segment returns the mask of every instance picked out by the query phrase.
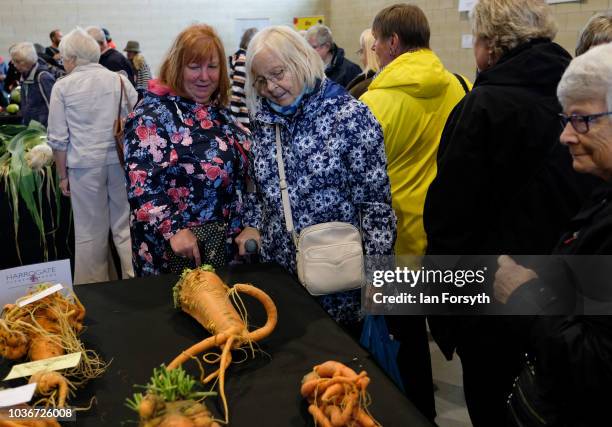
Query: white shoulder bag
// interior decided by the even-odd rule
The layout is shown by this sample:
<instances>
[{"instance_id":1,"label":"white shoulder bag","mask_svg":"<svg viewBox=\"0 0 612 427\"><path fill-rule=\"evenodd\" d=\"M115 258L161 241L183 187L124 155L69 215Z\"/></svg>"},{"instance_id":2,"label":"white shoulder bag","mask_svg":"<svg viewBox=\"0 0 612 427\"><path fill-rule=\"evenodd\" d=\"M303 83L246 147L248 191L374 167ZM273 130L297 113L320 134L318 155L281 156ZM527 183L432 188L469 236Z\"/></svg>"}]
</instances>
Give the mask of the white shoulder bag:
<instances>
[{"instance_id":1,"label":"white shoulder bag","mask_svg":"<svg viewBox=\"0 0 612 427\"><path fill-rule=\"evenodd\" d=\"M282 153L279 125L276 125L276 154L279 172L282 201L287 231L291 234L297 251L296 256L298 279L311 295L316 296L346 291L360 287L365 283L364 264L364 258L361 234L359 230L351 224L343 222L329 222L317 224L304 228L298 236L294 228Z\"/></svg>"}]
</instances>

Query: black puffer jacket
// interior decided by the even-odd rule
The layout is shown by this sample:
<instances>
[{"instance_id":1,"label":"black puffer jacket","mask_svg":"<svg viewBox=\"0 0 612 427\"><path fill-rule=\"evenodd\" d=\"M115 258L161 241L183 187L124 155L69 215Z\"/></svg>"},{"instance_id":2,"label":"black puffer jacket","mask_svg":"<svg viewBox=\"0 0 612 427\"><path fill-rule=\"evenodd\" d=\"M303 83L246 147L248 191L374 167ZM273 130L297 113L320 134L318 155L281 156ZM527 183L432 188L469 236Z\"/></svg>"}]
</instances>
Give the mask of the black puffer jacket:
<instances>
[{"instance_id":1,"label":"black puffer jacket","mask_svg":"<svg viewBox=\"0 0 612 427\"><path fill-rule=\"evenodd\" d=\"M590 182L582 183L585 177L573 172L571 156L559 142L561 128L558 116L561 109L556 96L556 87L571 57L562 47L548 40L534 40L509 51L495 65L478 76L473 88L453 110L442 134L438 155L438 172L428 191L424 209L424 224L428 241L427 254L549 254L569 221L578 211L585 196L590 193ZM455 347L474 319L464 322L447 319L434 318L430 323L434 337L447 357L451 358ZM493 265L488 271L496 271Z\"/></svg>"},{"instance_id":2,"label":"black puffer jacket","mask_svg":"<svg viewBox=\"0 0 612 427\"><path fill-rule=\"evenodd\" d=\"M582 192L567 149L558 143L561 130L558 115L561 109L556 96L556 87L571 58L563 48L548 41L533 41L508 53L493 67L479 75L472 90L456 107L448 119L441 140L438 155L438 172L428 191L425 205L424 222L428 240L428 254L493 254L504 253L527 254L549 254L562 231L581 206Z\"/></svg>"},{"instance_id":3,"label":"black puffer jacket","mask_svg":"<svg viewBox=\"0 0 612 427\"><path fill-rule=\"evenodd\" d=\"M332 46L333 57L331 62L325 71L326 76L333 81L345 87L358 75L362 72L358 65L345 58L344 49L340 48L334 44Z\"/></svg>"}]
</instances>

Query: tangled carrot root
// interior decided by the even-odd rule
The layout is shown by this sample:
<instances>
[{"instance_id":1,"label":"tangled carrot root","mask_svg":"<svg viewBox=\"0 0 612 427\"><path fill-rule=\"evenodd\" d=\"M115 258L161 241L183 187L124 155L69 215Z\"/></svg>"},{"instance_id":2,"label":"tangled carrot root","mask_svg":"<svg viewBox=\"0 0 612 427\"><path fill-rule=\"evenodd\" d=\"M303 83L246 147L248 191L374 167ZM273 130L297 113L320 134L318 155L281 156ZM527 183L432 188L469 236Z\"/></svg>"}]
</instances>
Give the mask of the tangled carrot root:
<instances>
[{"instance_id":1,"label":"tangled carrot root","mask_svg":"<svg viewBox=\"0 0 612 427\"><path fill-rule=\"evenodd\" d=\"M159 368L154 369L152 377L146 386L134 386L146 389L146 394L135 393L132 399L126 399L126 405L139 413L139 427L220 427L206 407L202 400L217 393L196 391L196 380L180 368L168 371L163 365Z\"/></svg>"},{"instance_id":2,"label":"tangled carrot root","mask_svg":"<svg viewBox=\"0 0 612 427\"><path fill-rule=\"evenodd\" d=\"M343 426L358 427L379 427L380 425L367 410L369 399L366 390L370 380L365 371L358 373L340 362L328 361L320 365L315 366L312 371L303 377L300 393L310 404L308 410L313 417L315 424L324 427L339 427Z\"/></svg>"},{"instance_id":3,"label":"tangled carrot root","mask_svg":"<svg viewBox=\"0 0 612 427\"><path fill-rule=\"evenodd\" d=\"M106 370L106 365L92 350L86 350L77 335L83 330L83 322L85 315L85 309L74 293L68 297L56 292L22 307L17 306L19 302L31 295L22 297L14 304L7 304L4 308L0 322L0 356L12 360L20 359L26 356L30 361L35 361L77 352L81 353L81 361L77 367L67 370L64 374L72 380L70 382L58 373L59 378L51 376L44 377L48 382L52 381L58 388L38 387L45 398L37 403L55 406L65 406L65 400L75 386L81 386L90 379L100 376ZM36 293L52 285L48 283L37 286ZM30 382L37 382L31 378Z\"/></svg>"},{"instance_id":4,"label":"tangled carrot root","mask_svg":"<svg viewBox=\"0 0 612 427\"><path fill-rule=\"evenodd\" d=\"M178 401L165 403L163 410L164 415L148 419L141 420L140 427L172 427L176 426L185 427L221 427L213 418L212 415L203 404L195 401L188 400L186 401Z\"/></svg>"},{"instance_id":5,"label":"tangled carrot root","mask_svg":"<svg viewBox=\"0 0 612 427\"><path fill-rule=\"evenodd\" d=\"M57 372L52 371L50 372L39 372L31 376L29 383L36 383L36 393L47 398L46 400L52 402L53 406L60 407L64 407L69 393L73 387L71 383L63 376Z\"/></svg>"},{"instance_id":6,"label":"tangled carrot root","mask_svg":"<svg viewBox=\"0 0 612 427\"><path fill-rule=\"evenodd\" d=\"M207 383L213 380L218 380L219 392L223 404L225 416L225 424L229 422L227 399L225 393L225 373L232 360L231 350L248 346L268 336L275 328L277 321L277 312L275 304L267 294L258 288L248 284L236 284L230 289L213 271L212 267L204 265L197 269L185 271L174 289L175 305L198 321L212 336L185 350L168 365L167 370L176 368L192 358L214 347L219 347L221 351L218 369L204 378L202 382ZM264 326L253 331L249 331L246 311L237 293L244 293L251 296L260 301L266 310L267 320ZM231 302L230 297L238 307L238 311Z\"/></svg>"}]
</instances>

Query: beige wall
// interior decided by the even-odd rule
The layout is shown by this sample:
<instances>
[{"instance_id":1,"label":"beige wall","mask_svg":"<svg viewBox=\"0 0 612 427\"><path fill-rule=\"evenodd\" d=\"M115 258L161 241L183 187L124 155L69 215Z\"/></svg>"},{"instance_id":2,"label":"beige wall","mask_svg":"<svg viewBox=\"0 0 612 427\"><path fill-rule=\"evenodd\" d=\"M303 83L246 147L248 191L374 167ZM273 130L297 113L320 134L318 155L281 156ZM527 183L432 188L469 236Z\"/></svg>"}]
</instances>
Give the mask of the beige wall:
<instances>
[{"instance_id":1,"label":"beige wall","mask_svg":"<svg viewBox=\"0 0 612 427\"><path fill-rule=\"evenodd\" d=\"M7 57L9 46L16 42L25 41L37 42L45 46L49 45L48 33L54 28L60 28L65 34L76 26L100 25L108 28L119 49L123 49L127 40L139 40L143 54L156 73L161 59L175 37L181 29L193 22L204 22L214 26L223 40L228 55L237 49L239 40L235 34L236 19L245 18L269 18L272 24L292 24L294 16L328 15L329 0L119 0L0 0L0 55Z\"/></svg>"},{"instance_id":2,"label":"beige wall","mask_svg":"<svg viewBox=\"0 0 612 427\"><path fill-rule=\"evenodd\" d=\"M475 68L472 49L461 49L461 34L470 33L470 24L466 13L458 13L458 0L418 0L406 2L418 5L423 9L429 20L431 28L431 47L441 58L448 69L454 72L459 72L473 79ZM358 64L358 59L355 52L359 47L359 36L362 30L370 26L374 17L379 10L398 1L372 0L330 0L329 17L328 21L338 45L344 48L349 58ZM612 0L585 0L580 2L552 5L559 29L556 41L573 54L579 32L590 16L596 12L612 9Z\"/></svg>"},{"instance_id":3,"label":"beige wall","mask_svg":"<svg viewBox=\"0 0 612 427\"><path fill-rule=\"evenodd\" d=\"M120 50L129 39L139 40L145 56L155 71L163 55L178 32L187 25L194 22L205 22L215 26L223 39L228 55L236 49L239 41L235 33L236 18L269 18L272 24L291 24L294 16L325 15L339 45L345 48L348 57L357 63L358 38L362 30L370 26L374 15L382 8L398 0L162 0L0 0L0 55L6 56L9 46L15 42L28 40L48 46L48 32L56 26L66 32L77 26L100 25L108 27ZM425 12L430 22L432 33L432 47L439 55L450 70L473 77L475 67L471 49L461 49L461 34L471 32L467 14L458 12L458 0L414 0L409 2L419 5ZM580 3L567 3L553 6L560 30L556 41L573 53L579 30L594 12L612 8L612 0L585 0Z\"/></svg>"}]
</instances>

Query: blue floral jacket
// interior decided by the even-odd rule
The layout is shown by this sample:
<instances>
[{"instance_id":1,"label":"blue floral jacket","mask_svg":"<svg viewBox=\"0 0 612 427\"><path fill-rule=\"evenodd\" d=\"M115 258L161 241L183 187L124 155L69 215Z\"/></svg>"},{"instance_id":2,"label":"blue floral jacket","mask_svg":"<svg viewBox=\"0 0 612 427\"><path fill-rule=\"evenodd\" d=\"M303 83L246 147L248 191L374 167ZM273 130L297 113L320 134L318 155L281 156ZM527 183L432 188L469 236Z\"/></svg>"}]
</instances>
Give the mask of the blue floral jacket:
<instances>
[{"instance_id":1,"label":"blue floral jacket","mask_svg":"<svg viewBox=\"0 0 612 427\"><path fill-rule=\"evenodd\" d=\"M166 252L169 246L167 240L182 229L215 221L227 223L228 252L234 238L241 230L242 193L244 193L249 149L251 144L246 134L235 125L228 110L214 105L205 106L169 93L159 95L148 91L143 100L128 117L126 125L125 154L128 195L131 211L130 219L135 272L138 276L160 274L167 270Z\"/></svg>"},{"instance_id":2,"label":"blue floral jacket","mask_svg":"<svg viewBox=\"0 0 612 427\"><path fill-rule=\"evenodd\" d=\"M365 255L379 255L392 254L396 233L396 218L391 205L390 186L386 168L386 157L381 126L364 104L353 98L338 84L325 78L311 94L305 95L297 112L292 116L282 116L271 110L266 101L259 99L259 108L252 123L253 139L252 153L254 161L252 172L257 184L257 192L249 195L245 204L244 224L259 229L262 240L261 256L267 261L275 261L294 274L296 268L294 245L285 225L276 157L275 127L278 123L281 128L281 141L294 223L297 232L310 225L332 221L348 222L362 229ZM359 304L359 293L353 293L351 297L333 301L323 298L323 304L336 320L350 322ZM340 313L347 310L353 314Z\"/></svg>"}]
</instances>

